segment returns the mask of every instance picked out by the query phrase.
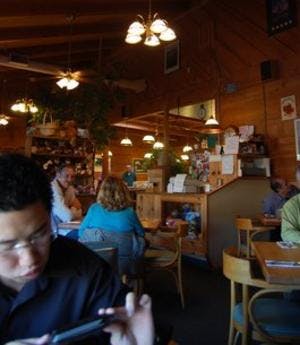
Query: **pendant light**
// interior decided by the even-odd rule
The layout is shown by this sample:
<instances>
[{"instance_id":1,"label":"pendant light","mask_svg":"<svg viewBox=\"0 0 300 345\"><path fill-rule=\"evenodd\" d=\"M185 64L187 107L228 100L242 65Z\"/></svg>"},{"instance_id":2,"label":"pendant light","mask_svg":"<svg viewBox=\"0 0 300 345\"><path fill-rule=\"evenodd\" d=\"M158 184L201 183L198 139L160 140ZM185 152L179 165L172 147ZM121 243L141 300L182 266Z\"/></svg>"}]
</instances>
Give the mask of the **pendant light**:
<instances>
[{"instance_id":1,"label":"pendant light","mask_svg":"<svg viewBox=\"0 0 300 345\"><path fill-rule=\"evenodd\" d=\"M183 153L187 153L192 151L194 149L188 144L186 144L183 148Z\"/></svg>"},{"instance_id":2,"label":"pendant light","mask_svg":"<svg viewBox=\"0 0 300 345\"><path fill-rule=\"evenodd\" d=\"M189 155L186 154L182 154L181 157L182 160L185 161L189 160Z\"/></svg>"},{"instance_id":3,"label":"pendant light","mask_svg":"<svg viewBox=\"0 0 300 345\"><path fill-rule=\"evenodd\" d=\"M121 145L124 146L131 146L133 145L131 140L128 136L127 129L127 117L125 120L125 136L120 142Z\"/></svg>"},{"instance_id":4,"label":"pendant light","mask_svg":"<svg viewBox=\"0 0 300 345\"><path fill-rule=\"evenodd\" d=\"M153 154L149 152L147 152L146 154L145 152L144 158L147 159L151 159L153 156Z\"/></svg>"},{"instance_id":5,"label":"pendant light","mask_svg":"<svg viewBox=\"0 0 300 345\"><path fill-rule=\"evenodd\" d=\"M155 141L155 139L153 135L147 134L149 135L145 135L142 140L144 141L142 142L149 144L153 144Z\"/></svg>"},{"instance_id":6,"label":"pendant light","mask_svg":"<svg viewBox=\"0 0 300 345\"><path fill-rule=\"evenodd\" d=\"M71 57L72 41L73 27L73 23L75 19L75 15L71 15L66 18L70 25L70 30L68 47L67 66L66 72L62 74L62 77L56 83L61 89L65 88L68 90L72 90L76 88L79 84L79 83L76 79L76 74L72 72L71 67Z\"/></svg>"},{"instance_id":7,"label":"pendant light","mask_svg":"<svg viewBox=\"0 0 300 345\"><path fill-rule=\"evenodd\" d=\"M6 81L7 80L3 79L2 84L2 92L0 106L1 106L0 111L0 126L7 126L9 123L9 117L5 115L3 111L4 107L4 99L6 99L5 87Z\"/></svg>"},{"instance_id":8,"label":"pendant light","mask_svg":"<svg viewBox=\"0 0 300 345\"><path fill-rule=\"evenodd\" d=\"M32 99L28 99L25 97L24 99L18 100L12 105L10 109L15 112L28 113L28 112L32 113L36 113L38 112L38 108L37 107L34 103Z\"/></svg>"},{"instance_id":9,"label":"pendant light","mask_svg":"<svg viewBox=\"0 0 300 345\"><path fill-rule=\"evenodd\" d=\"M162 143L159 139L158 124L157 122L157 126L155 134L156 138L156 140L153 145L153 149L158 150L162 150L164 147L163 141Z\"/></svg>"}]
</instances>

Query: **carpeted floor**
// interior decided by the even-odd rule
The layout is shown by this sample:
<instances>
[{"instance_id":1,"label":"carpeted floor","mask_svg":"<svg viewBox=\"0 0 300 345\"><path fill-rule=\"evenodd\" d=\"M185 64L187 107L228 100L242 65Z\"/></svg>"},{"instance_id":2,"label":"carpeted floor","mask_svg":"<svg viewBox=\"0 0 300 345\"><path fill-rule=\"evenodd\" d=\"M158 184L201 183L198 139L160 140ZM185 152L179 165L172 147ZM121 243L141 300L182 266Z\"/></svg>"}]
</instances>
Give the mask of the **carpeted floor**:
<instances>
[{"instance_id":1,"label":"carpeted floor","mask_svg":"<svg viewBox=\"0 0 300 345\"><path fill-rule=\"evenodd\" d=\"M186 306L184 310L181 308L180 299L176 292L176 288L172 276L167 273L158 272L148 277L146 284L146 291L153 297L153 309L155 318L158 323L163 325L168 324L174 327L174 333L173 337L179 345L225 345L227 340L229 317L229 306L230 298L228 281L223 277L221 272L210 270L205 263L184 260L183 270L184 274L184 285L186 301Z\"/></svg>"}]
</instances>

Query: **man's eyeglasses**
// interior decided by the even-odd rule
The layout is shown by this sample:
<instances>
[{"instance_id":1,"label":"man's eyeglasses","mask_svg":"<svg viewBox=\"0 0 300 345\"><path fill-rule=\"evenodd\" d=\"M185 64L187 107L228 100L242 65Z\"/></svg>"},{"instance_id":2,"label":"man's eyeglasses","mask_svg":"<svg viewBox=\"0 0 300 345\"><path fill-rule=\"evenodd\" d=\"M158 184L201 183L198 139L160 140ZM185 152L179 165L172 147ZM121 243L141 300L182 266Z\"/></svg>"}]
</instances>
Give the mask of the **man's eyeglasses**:
<instances>
[{"instance_id":1,"label":"man's eyeglasses","mask_svg":"<svg viewBox=\"0 0 300 345\"><path fill-rule=\"evenodd\" d=\"M48 244L51 241L55 239L55 235L53 235L48 228L46 228L41 230L35 233L26 239L22 241L14 241L0 242L0 254L12 254L16 252L20 249L22 249L30 246L37 247L41 247Z\"/></svg>"}]
</instances>

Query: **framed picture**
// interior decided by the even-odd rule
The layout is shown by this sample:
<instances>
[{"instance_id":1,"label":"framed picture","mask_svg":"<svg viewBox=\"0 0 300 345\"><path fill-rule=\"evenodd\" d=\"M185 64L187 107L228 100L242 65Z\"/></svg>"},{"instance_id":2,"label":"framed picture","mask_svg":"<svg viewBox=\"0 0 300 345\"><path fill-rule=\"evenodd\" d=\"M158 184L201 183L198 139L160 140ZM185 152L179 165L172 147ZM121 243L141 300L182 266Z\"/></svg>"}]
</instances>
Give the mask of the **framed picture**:
<instances>
[{"instance_id":1,"label":"framed picture","mask_svg":"<svg viewBox=\"0 0 300 345\"><path fill-rule=\"evenodd\" d=\"M164 70L165 74L172 72L179 69L180 62L180 52L179 41L176 41L176 42L169 44L165 47L164 54Z\"/></svg>"},{"instance_id":2,"label":"framed picture","mask_svg":"<svg viewBox=\"0 0 300 345\"><path fill-rule=\"evenodd\" d=\"M281 114L282 120L289 120L294 119L297 117L296 100L295 95L290 95L292 96L289 96L281 98Z\"/></svg>"},{"instance_id":3,"label":"framed picture","mask_svg":"<svg viewBox=\"0 0 300 345\"><path fill-rule=\"evenodd\" d=\"M132 163L133 169L134 167L134 172L138 174L139 173L144 173L148 171L144 168L143 161L143 159L141 158L135 158L137 159L133 159Z\"/></svg>"},{"instance_id":4,"label":"framed picture","mask_svg":"<svg viewBox=\"0 0 300 345\"><path fill-rule=\"evenodd\" d=\"M267 21L268 33L270 36L283 31L292 27L296 25L296 0L266 0L267 12Z\"/></svg>"},{"instance_id":5,"label":"framed picture","mask_svg":"<svg viewBox=\"0 0 300 345\"><path fill-rule=\"evenodd\" d=\"M295 134L295 139L296 153L296 157L297 161L300 161L300 119L296 119L294 122Z\"/></svg>"}]
</instances>

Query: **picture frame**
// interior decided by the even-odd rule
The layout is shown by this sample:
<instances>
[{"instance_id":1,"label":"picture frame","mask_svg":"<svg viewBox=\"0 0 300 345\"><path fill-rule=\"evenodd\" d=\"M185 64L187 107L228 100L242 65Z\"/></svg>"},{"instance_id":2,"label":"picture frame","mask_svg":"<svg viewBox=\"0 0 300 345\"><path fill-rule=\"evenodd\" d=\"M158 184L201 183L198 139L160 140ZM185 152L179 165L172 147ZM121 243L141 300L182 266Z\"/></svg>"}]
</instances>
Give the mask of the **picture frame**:
<instances>
[{"instance_id":1,"label":"picture frame","mask_svg":"<svg viewBox=\"0 0 300 345\"><path fill-rule=\"evenodd\" d=\"M170 73L179 69L180 65L180 45L178 39L177 41L167 45L164 50L164 73L166 74Z\"/></svg>"},{"instance_id":2,"label":"picture frame","mask_svg":"<svg viewBox=\"0 0 300 345\"><path fill-rule=\"evenodd\" d=\"M291 120L296 118L297 116L296 99L295 95L289 95L291 96L282 97L281 100L280 104L281 108L281 117L283 121L287 120Z\"/></svg>"},{"instance_id":3,"label":"picture frame","mask_svg":"<svg viewBox=\"0 0 300 345\"><path fill-rule=\"evenodd\" d=\"M269 36L273 35L286 30L296 25L297 24L296 11L296 0L266 0L267 16L267 29Z\"/></svg>"},{"instance_id":4,"label":"picture frame","mask_svg":"<svg viewBox=\"0 0 300 345\"><path fill-rule=\"evenodd\" d=\"M299 161L300 161L300 119L296 119L295 121L294 119L295 138L296 156L296 160Z\"/></svg>"},{"instance_id":5,"label":"picture frame","mask_svg":"<svg viewBox=\"0 0 300 345\"><path fill-rule=\"evenodd\" d=\"M143 173L147 172L147 171L144 166L143 161L145 161L141 158L136 158L132 160L132 166L134 170L134 171L136 174Z\"/></svg>"}]
</instances>

